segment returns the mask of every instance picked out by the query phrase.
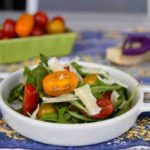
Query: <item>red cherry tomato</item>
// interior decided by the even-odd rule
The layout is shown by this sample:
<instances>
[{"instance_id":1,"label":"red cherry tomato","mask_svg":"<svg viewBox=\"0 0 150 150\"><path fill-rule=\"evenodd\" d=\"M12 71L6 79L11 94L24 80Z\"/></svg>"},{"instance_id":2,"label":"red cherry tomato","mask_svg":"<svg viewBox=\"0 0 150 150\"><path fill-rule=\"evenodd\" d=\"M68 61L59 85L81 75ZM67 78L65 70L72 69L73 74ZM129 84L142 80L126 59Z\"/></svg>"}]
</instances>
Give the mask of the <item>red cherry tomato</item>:
<instances>
[{"instance_id":1,"label":"red cherry tomato","mask_svg":"<svg viewBox=\"0 0 150 150\"><path fill-rule=\"evenodd\" d=\"M100 99L101 100L110 100L111 102L111 92L105 92Z\"/></svg>"},{"instance_id":2,"label":"red cherry tomato","mask_svg":"<svg viewBox=\"0 0 150 150\"><path fill-rule=\"evenodd\" d=\"M101 109L100 113L93 116L93 118L98 119L102 119L106 118L112 114L114 110L113 102L111 100L111 93L106 92L101 98L97 100L97 105L102 108Z\"/></svg>"},{"instance_id":3,"label":"red cherry tomato","mask_svg":"<svg viewBox=\"0 0 150 150\"><path fill-rule=\"evenodd\" d=\"M3 39L4 35L2 28L0 31L0 39Z\"/></svg>"},{"instance_id":4,"label":"red cherry tomato","mask_svg":"<svg viewBox=\"0 0 150 150\"><path fill-rule=\"evenodd\" d=\"M41 12L43 11L39 11L35 13L34 18L35 22L35 26L42 28L45 28L48 22L48 18L46 14L47 13Z\"/></svg>"},{"instance_id":5,"label":"red cherry tomato","mask_svg":"<svg viewBox=\"0 0 150 150\"><path fill-rule=\"evenodd\" d=\"M39 36L44 34L46 32L44 30L38 27L37 27L33 28L33 29L31 33L32 36Z\"/></svg>"},{"instance_id":6,"label":"red cherry tomato","mask_svg":"<svg viewBox=\"0 0 150 150\"><path fill-rule=\"evenodd\" d=\"M4 37L10 38L15 37L16 33L15 32L15 21L11 19L6 19L8 20L5 20L3 27Z\"/></svg>"},{"instance_id":7,"label":"red cherry tomato","mask_svg":"<svg viewBox=\"0 0 150 150\"><path fill-rule=\"evenodd\" d=\"M26 84L24 90L23 106L23 114L26 115L28 114L26 113L31 113L37 108L38 104L38 96L36 90L32 84Z\"/></svg>"}]
</instances>

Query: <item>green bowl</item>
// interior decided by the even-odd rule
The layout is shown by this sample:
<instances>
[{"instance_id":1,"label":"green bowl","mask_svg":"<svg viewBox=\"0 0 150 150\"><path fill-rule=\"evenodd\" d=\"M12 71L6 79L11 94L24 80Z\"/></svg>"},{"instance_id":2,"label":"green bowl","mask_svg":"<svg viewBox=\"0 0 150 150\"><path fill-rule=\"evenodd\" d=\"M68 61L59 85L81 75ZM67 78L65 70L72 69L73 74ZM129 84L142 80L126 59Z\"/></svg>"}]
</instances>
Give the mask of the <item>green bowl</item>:
<instances>
[{"instance_id":1,"label":"green bowl","mask_svg":"<svg viewBox=\"0 0 150 150\"><path fill-rule=\"evenodd\" d=\"M37 36L33 37L19 38L3 40L0 41L0 63L10 63L22 61L32 58L38 57L40 53L41 53L47 56L62 56L70 54L72 50L73 45L75 41L77 34L73 32L71 32L69 33L59 34L51 35Z\"/></svg>"}]
</instances>

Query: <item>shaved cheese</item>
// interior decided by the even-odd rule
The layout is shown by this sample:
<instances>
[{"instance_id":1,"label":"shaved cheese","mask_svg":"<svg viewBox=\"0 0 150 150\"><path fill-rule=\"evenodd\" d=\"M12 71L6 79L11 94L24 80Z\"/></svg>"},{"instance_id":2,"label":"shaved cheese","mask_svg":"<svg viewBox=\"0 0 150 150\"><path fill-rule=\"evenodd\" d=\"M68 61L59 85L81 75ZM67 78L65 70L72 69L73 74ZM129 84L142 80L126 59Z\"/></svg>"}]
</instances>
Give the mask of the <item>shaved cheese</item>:
<instances>
[{"instance_id":1,"label":"shaved cheese","mask_svg":"<svg viewBox=\"0 0 150 150\"><path fill-rule=\"evenodd\" d=\"M120 95L119 95L117 91L113 91L111 95L111 100L113 103L117 103L116 102Z\"/></svg>"},{"instance_id":2,"label":"shaved cheese","mask_svg":"<svg viewBox=\"0 0 150 150\"><path fill-rule=\"evenodd\" d=\"M63 94L63 95L56 97L43 97L42 99L44 103L56 103L63 102L67 102L71 101L76 100L79 98L73 94Z\"/></svg>"},{"instance_id":3,"label":"shaved cheese","mask_svg":"<svg viewBox=\"0 0 150 150\"><path fill-rule=\"evenodd\" d=\"M77 56L75 57L70 61L72 62L76 62L76 63L80 61L80 58Z\"/></svg>"},{"instance_id":4,"label":"shaved cheese","mask_svg":"<svg viewBox=\"0 0 150 150\"><path fill-rule=\"evenodd\" d=\"M39 110L39 103L36 109L32 114L30 118L35 119L36 119L36 116Z\"/></svg>"},{"instance_id":5,"label":"shaved cheese","mask_svg":"<svg viewBox=\"0 0 150 150\"><path fill-rule=\"evenodd\" d=\"M59 61L56 57L51 58L48 62L48 65L49 67L53 72L58 71L64 70L64 67Z\"/></svg>"},{"instance_id":6,"label":"shaved cheese","mask_svg":"<svg viewBox=\"0 0 150 150\"><path fill-rule=\"evenodd\" d=\"M89 85L87 84L83 86L76 89L75 90L75 95L77 95L81 101L82 101L89 113L89 115L95 115L99 113L101 109L97 104L96 101L97 101L95 97L94 97L92 93Z\"/></svg>"},{"instance_id":7,"label":"shaved cheese","mask_svg":"<svg viewBox=\"0 0 150 150\"><path fill-rule=\"evenodd\" d=\"M110 85L115 84L119 85L123 87L128 88L128 86L120 81L115 79L110 78L108 79L104 79L102 78L98 75L97 77L98 79L106 84Z\"/></svg>"},{"instance_id":8,"label":"shaved cheese","mask_svg":"<svg viewBox=\"0 0 150 150\"><path fill-rule=\"evenodd\" d=\"M83 82L83 78L82 77L70 63L69 68L70 71L75 73L80 81Z\"/></svg>"},{"instance_id":9,"label":"shaved cheese","mask_svg":"<svg viewBox=\"0 0 150 150\"><path fill-rule=\"evenodd\" d=\"M80 60L81 59L77 56L73 58L66 63L65 62L65 66L69 66L72 62L78 63Z\"/></svg>"},{"instance_id":10,"label":"shaved cheese","mask_svg":"<svg viewBox=\"0 0 150 150\"><path fill-rule=\"evenodd\" d=\"M120 110L126 103L126 101L124 99L122 103L119 107Z\"/></svg>"},{"instance_id":11,"label":"shaved cheese","mask_svg":"<svg viewBox=\"0 0 150 150\"><path fill-rule=\"evenodd\" d=\"M95 74L99 74L109 78L108 74L106 74L108 73L103 70L98 68L81 68L81 71L84 73Z\"/></svg>"}]
</instances>

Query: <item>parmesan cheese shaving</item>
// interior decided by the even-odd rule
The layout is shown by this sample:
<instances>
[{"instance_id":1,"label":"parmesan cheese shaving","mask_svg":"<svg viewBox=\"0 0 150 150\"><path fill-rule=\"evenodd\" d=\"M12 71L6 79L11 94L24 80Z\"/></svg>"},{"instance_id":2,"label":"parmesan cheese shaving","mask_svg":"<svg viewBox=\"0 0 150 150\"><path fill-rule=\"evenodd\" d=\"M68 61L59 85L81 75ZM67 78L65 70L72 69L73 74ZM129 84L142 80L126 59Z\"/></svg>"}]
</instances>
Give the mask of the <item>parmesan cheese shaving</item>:
<instances>
[{"instance_id":1,"label":"parmesan cheese shaving","mask_svg":"<svg viewBox=\"0 0 150 150\"><path fill-rule=\"evenodd\" d=\"M111 95L111 100L114 104L116 102L120 95L119 95L117 91L113 91Z\"/></svg>"},{"instance_id":2,"label":"parmesan cheese shaving","mask_svg":"<svg viewBox=\"0 0 150 150\"><path fill-rule=\"evenodd\" d=\"M79 98L73 94L63 94L63 95L56 97L43 97L42 99L44 103L56 103L63 102L67 102L71 101L76 100Z\"/></svg>"},{"instance_id":3,"label":"parmesan cheese shaving","mask_svg":"<svg viewBox=\"0 0 150 150\"><path fill-rule=\"evenodd\" d=\"M73 58L70 62L76 62L76 63L80 61L80 58L77 56Z\"/></svg>"},{"instance_id":4,"label":"parmesan cheese shaving","mask_svg":"<svg viewBox=\"0 0 150 150\"><path fill-rule=\"evenodd\" d=\"M89 85L87 84L83 86L76 89L75 90L75 95L78 96L81 101L82 101L89 113L89 115L95 115L99 113L101 109L97 104L96 101L97 101L95 97L94 97L92 93Z\"/></svg>"},{"instance_id":5,"label":"parmesan cheese shaving","mask_svg":"<svg viewBox=\"0 0 150 150\"><path fill-rule=\"evenodd\" d=\"M70 63L69 67L70 71L74 72L77 76L80 81L83 82L83 78L82 77Z\"/></svg>"},{"instance_id":6,"label":"parmesan cheese shaving","mask_svg":"<svg viewBox=\"0 0 150 150\"><path fill-rule=\"evenodd\" d=\"M110 85L115 84L119 85L123 87L128 88L128 86L120 81L115 79L110 78L108 79L104 79L102 78L98 75L97 77L98 79L106 84Z\"/></svg>"},{"instance_id":7,"label":"parmesan cheese shaving","mask_svg":"<svg viewBox=\"0 0 150 150\"><path fill-rule=\"evenodd\" d=\"M36 116L39 110L39 103L36 109L32 114L30 118L35 119L36 119Z\"/></svg>"},{"instance_id":8,"label":"parmesan cheese shaving","mask_svg":"<svg viewBox=\"0 0 150 150\"><path fill-rule=\"evenodd\" d=\"M120 110L126 103L126 101L124 99L122 103L119 107Z\"/></svg>"},{"instance_id":9,"label":"parmesan cheese shaving","mask_svg":"<svg viewBox=\"0 0 150 150\"><path fill-rule=\"evenodd\" d=\"M69 66L72 62L78 63L80 60L81 59L77 56L75 57L70 60L69 58L67 61L65 57L65 61L66 60L65 66Z\"/></svg>"},{"instance_id":10,"label":"parmesan cheese shaving","mask_svg":"<svg viewBox=\"0 0 150 150\"><path fill-rule=\"evenodd\" d=\"M81 71L84 73L95 74L99 74L104 76L108 78L109 78L108 74L103 70L98 68L81 68Z\"/></svg>"},{"instance_id":11,"label":"parmesan cheese shaving","mask_svg":"<svg viewBox=\"0 0 150 150\"><path fill-rule=\"evenodd\" d=\"M56 57L51 58L48 62L48 65L50 69L54 72L64 70L64 67L59 61Z\"/></svg>"}]
</instances>

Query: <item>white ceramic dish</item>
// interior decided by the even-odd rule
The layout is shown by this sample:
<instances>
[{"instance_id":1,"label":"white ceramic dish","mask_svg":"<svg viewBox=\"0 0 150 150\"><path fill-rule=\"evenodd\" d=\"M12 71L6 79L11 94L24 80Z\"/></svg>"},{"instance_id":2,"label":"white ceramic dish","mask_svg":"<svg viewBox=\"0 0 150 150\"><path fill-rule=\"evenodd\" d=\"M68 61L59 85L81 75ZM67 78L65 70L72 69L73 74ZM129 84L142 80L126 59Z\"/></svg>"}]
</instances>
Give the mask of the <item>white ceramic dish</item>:
<instances>
[{"instance_id":1,"label":"white ceramic dish","mask_svg":"<svg viewBox=\"0 0 150 150\"><path fill-rule=\"evenodd\" d=\"M114 138L129 130L135 122L138 116L141 112L150 111L150 104L144 104L143 100L144 98L144 91L150 91L150 89L144 89L144 90L140 87L137 94L134 99L132 108L127 112L120 116L110 119L98 122L83 124L60 124L45 122L40 121L31 119L20 114L11 109L5 102L6 97L7 98L10 91L19 81L22 75L23 69L12 74L0 84L0 108L2 112L4 118L9 125L15 130L19 133L29 138L43 143L59 145L68 146L80 146L94 144L106 141ZM135 79L125 73L114 68L109 67L92 63L80 62L81 65L91 67L98 68L102 68L108 71L111 76L120 80L127 84L129 86L129 90L132 91L135 89L138 83Z\"/></svg>"}]
</instances>

